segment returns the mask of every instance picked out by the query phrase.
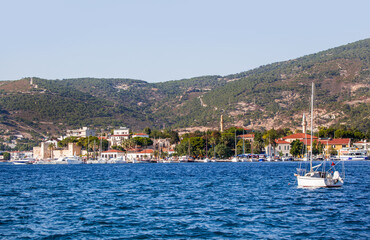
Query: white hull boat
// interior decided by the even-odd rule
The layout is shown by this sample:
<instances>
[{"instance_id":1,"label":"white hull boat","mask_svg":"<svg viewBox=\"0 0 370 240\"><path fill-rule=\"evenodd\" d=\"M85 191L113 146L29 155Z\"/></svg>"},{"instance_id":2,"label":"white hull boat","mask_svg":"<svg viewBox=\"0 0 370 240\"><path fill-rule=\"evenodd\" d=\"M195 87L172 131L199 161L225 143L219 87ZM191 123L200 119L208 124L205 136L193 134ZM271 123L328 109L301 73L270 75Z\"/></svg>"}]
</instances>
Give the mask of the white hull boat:
<instances>
[{"instance_id":1,"label":"white hull boat","mask_svg":"<svg viewBox=\"0 0 370 240\"><path fill-rule=\"evenodd\" d=\"M74 156L71 156L67 157L62 157L55 161L55 164L81 164L84 162L78 157Z\"/></svg>"},{"instance_id":2,"label":"white hull boat","mask_svg":"<svg viewBox=\"0 0 370 240\"><path fill-rule=\"evenodd\" d=\"M231 162L239 162L239 159L236 157L235 157L231 159Z\"/></svg>"},{"instance_id":3,"label":"white hull boat","mask_svg":"<svg viewBox=\"0 0 370 240\"><path fill-rule=\"evenodd\" d=\"M310 187L314 188L327 187L341 187L343 184L343 179L339 176L339 172L335 171L332 177L331 173L330 175L325 172L310 172L303 176L297 176L298 186L301 187Z\"/></svg>"},{"instance_id":4,"label":"white hull boat","mask_svg":"<svg viewBox=\"0 0 370 240\"><path fill-rule=\"evenodd\" d=\"M10 161L12 164L17 165L21 165L32 164L34 160L32 159L17 159L19 160L14 160Z\"/></svg>"},{"instance_id":5,"label":"white hull boat","mask_svg":"<svg viewBox=\"0 0 370 240\"><path fill-rule=\"evenodd\" d=\"M326 166L325 161L315 166L314 167L312 162L313 156L312 152L313 146L312 147L313 140L313 118L314 96L314 85L312 82L311 110L311 149L309 157L309 161L310 167L308 172L304 169L299 168L297 173L295 174L297 181L298 187L309 188L333 187L340 187L343 185L344 181L340 175L339 171L337 171L335 167L337 165L333 162L328 170L326 170ZM342 170L344 175L344 164ZM319 170L321 167L321 171Z\"/></svg>"},{"instance_id":6,"label":"white hull boat","mask_svg":"<svg viewBox=\"0 0 370 240\"><path fill-rule=\"evenodd\" d=\"M358 149L354 148L344 148L340 150L340 158L341 160L350 161L360 161L367 160L369 159L367 155L367 150Z\"/></svg>"}]
</instances>

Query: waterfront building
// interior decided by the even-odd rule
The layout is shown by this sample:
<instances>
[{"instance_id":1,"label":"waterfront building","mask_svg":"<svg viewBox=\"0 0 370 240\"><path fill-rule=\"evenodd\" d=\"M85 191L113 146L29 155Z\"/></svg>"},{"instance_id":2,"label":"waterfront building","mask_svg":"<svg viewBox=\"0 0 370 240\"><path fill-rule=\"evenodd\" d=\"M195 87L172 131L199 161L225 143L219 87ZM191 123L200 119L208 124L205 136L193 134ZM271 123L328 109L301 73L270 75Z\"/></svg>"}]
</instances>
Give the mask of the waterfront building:
<instances>
[{"instance_id":1,"label":"waterfront building","mask_svg":"<svg viewBox=\"0 0 370 240\"><path fill-rule=\"evenodd\" d=\"M9 152L10 154L10 158L11 160L15 160L27 158L32 158L32 151L13 151Z\"/></svg>"},{"instance_id":2,"label":"waterfront building","mask_svg":"<svg viewBox=\"0 0 370 240\"><path fill-rule=\"evenodd\" d=\"M129 134L130 129L126 127L120 127L119 129L115 129L113 130L113 134L109 136L108 141L109 141L111 146L116 146L121 144L125 139L129 139L130 133Z\"/></svg>"},{"instance_id":3,"label":"waterfront building","mask_svg":"<svg viewBox=\"0 0 370 240\"><path fill-rule=\"evenodd\" d=\"M152 149L145 149L141 151L128 152L127 155L127 159L130 161L137 161L148 160L153 159L154 155L154 150Z\"/></svg>"},{"instance_id":4,"label":"waterfront building","mask_svg":"<svg viewBox=\"0 0 370 240\"><path fill-rule=\"evenodd\" d=\"M84 127L79 129L73 130L67 130L67 137L81 137L96 136L96 134L95 130L90 129L86 127Z\"/></svg>"},{"instance_id":5,"label":"waterfront building","mask_svg":"<svg viewBox=\"0 0 370 240\"><path fill-rule=\"evenodd\" d=\"M309 141L310 141L311 137L311 135L310 135L306 133L295 133L297 134L292 134L285 137L283 137L283 141L284 140L291 143L292 142L296 140L300 140L304 142L305 145L307 145L306 142ZM316 136L312 136L313 138L313 140L317 140L318 138Z\"/></svg>"},{"instance_id":6,"label":"waterfront building","mask_svg":"<svg viewBox=\"0 0 370 240\"><path fill-rule=\"evenodd\" d=\"M125 157L125 152L121 151L122 150L110 149L112 150L105 151L101 153L101 158L109 160L108 159L114 158Z\"/></svg>"},{"instance_id":7,"label":"waterfront building","mask_svg":"<svg viewBox=\"0 0 370 240\"><path fill-rule=\"evenodd\" d=\"M237 137L240 139L244 139L245 141L247 140L251 142L255 141L254 140L255 135L253 134L246 134L242 135L238 135Z\"/></svg>"},{"instance_id":8,"label":"waterfront building","mask_svg":"<svg viewBox=\"0 0 370 240\"><path fill-rule=\"evenodd\" d=\"M278 153L282 153L282 156L288 157L289 156L293 156L290 153L290 142L286 141L282 139L278 139L274 141L277 143L275 144L277 144L275 148L275 149L277 152Z\"/></svg>"},{"instance_id":9,"label":"waterfront building","mask_svg":"<svg viewBox=\"0 0 370 240\"><path fill-rule=\"evenodd\" d=\"M168 139L154 139L153 142L153 147L154 149L159 151L161 152L165 151L162 149L166 148L166 149L170 148L174 148L175 146L176 145L171 145L170 140Z\"/></svg>"},{"instance_id":10,"label":"waterfront building","mask_svg":"<svg viewBox=\"0 0 370 240\"><path fill-rule=\"evenodd\" d=\"M350 138L332 139L320 139L314 138L313 140L315 143L315 141L322 144L324 154L328 157L333 150L337 151L338 154L342 148L347 148L351 146L351 140ZM306 147L308 152L311 150L311 139L300 139Z\"/></svg>"},{"instance_id":11,"label":"waterfront building","mask_svg":"<svg viewBox=\"0 0 370 240\"><path fill-rule=\"evenodd\" d=\"M338 153L344 148L349 148L351 145L351 139L349 138L342 138L340 139L320 139L319 141L323 144L324 148L324 152L326 156L330 156L329 155L332 150L336 150Z\"/></svg>"},{"instance_id":12,"label":"waterfront building","mask_svg":"<svg viewBox=\"0 0 370 240\"><path fill-rule=\"evenodd\" d=\"M53 159L62 157L73 156L77 156L81 155L81 146L79 146L75 143L68 143L68 144L67 148L60 149L56 147L57 146L53 144L51 147L52 142L42 142L40 147L34 147L33 150L33 158L38 159L49 159L53 158Z\"/></svg>"}]
</instances>

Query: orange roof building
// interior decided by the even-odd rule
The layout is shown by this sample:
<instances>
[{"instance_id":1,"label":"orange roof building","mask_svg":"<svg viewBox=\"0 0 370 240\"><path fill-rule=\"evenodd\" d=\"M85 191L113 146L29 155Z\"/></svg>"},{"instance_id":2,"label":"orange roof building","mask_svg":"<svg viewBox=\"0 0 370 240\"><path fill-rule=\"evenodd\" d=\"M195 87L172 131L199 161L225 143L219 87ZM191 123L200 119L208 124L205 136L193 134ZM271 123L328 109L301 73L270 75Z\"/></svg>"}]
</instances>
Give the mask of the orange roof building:
<instances>
[{"instance_id":1,"label":"orange roof building","mask_svg":"<svg viewBox=\"0 0 370 240\"><path fill-rule=\"evenodd\" d=\"M311 135L304 133L295 133L297 134L292 134L285 137L283 137L283 141L284 140L291 143L292 142L296 140L304 140L311 139ZM318 139L316 136L312 136L313 140Z\"/></svg>"},{"instance_id":2,"label":"orange roof building","mask_svg":"<svg viewBox=\"0 0 370 240\"><path fill-rule=\"evenodd\" d=\"M236 136L240 139L243 139L244 137L245 140L254 141L254 139L255 135L253 134L243 134L245 135L240 135Z\"/></svg>"}]
</instances>

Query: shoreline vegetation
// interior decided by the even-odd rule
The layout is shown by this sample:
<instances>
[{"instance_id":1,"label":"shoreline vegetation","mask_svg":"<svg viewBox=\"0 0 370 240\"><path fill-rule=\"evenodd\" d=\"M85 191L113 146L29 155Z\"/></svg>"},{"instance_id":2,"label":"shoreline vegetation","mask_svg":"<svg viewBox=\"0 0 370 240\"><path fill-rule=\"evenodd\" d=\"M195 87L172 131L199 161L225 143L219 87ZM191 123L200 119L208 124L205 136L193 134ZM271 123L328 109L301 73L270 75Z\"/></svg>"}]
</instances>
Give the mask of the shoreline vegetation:
<instances>
[{"instance_id":1,"label":"shoreline vegetation","mask_svg":"<svg viewBox=\"0 0 370 240\"><path fill-rule=\"evenodd\" d=\"M174 130L152 130L148 128L143 129L143 134L149 137L134 137L132 132L128 138L115 145L110 144L109 139L113 136L110 132L100 133L96 136L82 137L67 137L62 140L50 139L44 142L46 151L50 153L47 157L39 159L34 156L28 156L30 163L39 163L46 164L55 163L56 157L55 151L62 151L72 144L80 149L79 160L83 163L127 163L150 162L154 163L161 162L215 162L234 161L238 162L265 161L304 161L308 157L303 153L312 146L308 141L310 134L303 134L301 130L292 131L288 128L282 129L273 129L262 131L235 127L231 127L222 132L217 130L197 131L180 135ZM318 131L314 133L313 152L314 157L321 158L336 158L343 147L353 147L355 143L365 140L369 141L370 137L369 132L365 133L347 128L330 128L320 127ZM5 151L5 145L1 143L3 160L10 160L12 152L12 159L23 159L27 157L19 155L22 151ZM112 151L117 154L108 156L104 159L101 153ZM19 150L23 148L29 151L33 149L28 145L28 149L20 143L16 145ZM40 142L35 142L33 146L38 146ZM337 142L335 146L329 142ZM146 152L146 154L137 154L141 152ZM32 153L35 154L35 148ZM131 153L132 157L128 158ZM343 140L348 142L339 141Z\"/></svg>"}]
</instances>

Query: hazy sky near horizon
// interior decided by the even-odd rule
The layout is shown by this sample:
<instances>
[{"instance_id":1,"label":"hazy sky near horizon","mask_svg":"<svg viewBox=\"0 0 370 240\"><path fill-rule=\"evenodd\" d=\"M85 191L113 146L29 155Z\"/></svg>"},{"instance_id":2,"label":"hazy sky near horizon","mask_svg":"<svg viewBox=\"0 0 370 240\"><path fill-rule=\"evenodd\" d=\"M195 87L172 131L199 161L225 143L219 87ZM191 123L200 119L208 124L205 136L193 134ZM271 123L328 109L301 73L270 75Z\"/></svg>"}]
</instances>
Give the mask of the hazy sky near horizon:
<instances>
[{"instance_id":1,"label":"hazy sky near horizon","mask_svg":"<svg viewBox=\"0 0 370 240\"><path fill-rule=\"evenodd\" d=\"M370 37L370 1L360 0L347 1L337 0L284 1L214 0L110 0L106 1L92 0L62 0L58 1L42 0L0 0L0 80L15 80L25 77L39 77L49 79L59 79L83 77L140 79L150 82L159 82L208 75L224 75L237 73L274 62L292 59Z\"/></svg>"}]
</instances>

